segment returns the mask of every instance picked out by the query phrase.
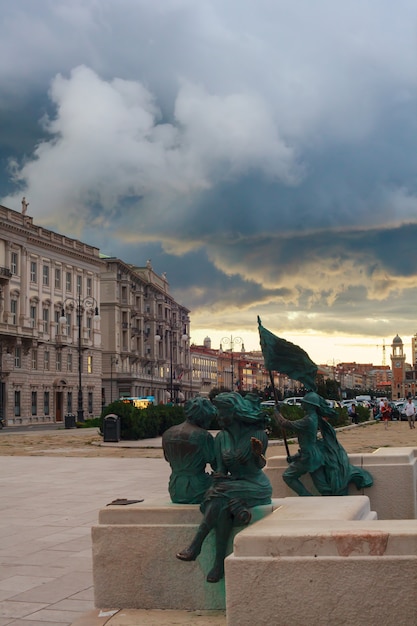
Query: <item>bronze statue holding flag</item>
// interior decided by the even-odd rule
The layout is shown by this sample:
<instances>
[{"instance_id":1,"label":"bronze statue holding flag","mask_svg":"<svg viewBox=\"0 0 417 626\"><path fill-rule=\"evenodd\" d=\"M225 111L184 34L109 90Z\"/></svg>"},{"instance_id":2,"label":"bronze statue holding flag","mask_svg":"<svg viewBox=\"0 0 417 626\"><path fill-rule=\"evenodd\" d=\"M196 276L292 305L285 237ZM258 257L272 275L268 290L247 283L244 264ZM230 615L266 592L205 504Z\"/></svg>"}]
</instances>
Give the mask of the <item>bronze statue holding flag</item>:
<instances>
[{"instance_id":1,"label":"bronze statue holding flag","mask_svg":"<svg viewBox=\"0 0 417 626\"><path fill-rule=\"evenodd\" d=\"M283 475L284 482L300 496L313 496L301 482L300 477L310 472L315 487L321 495L347 495L349 483L354 483L358 490L373 485L373 478L366 470L352 466L349 462L348 455L337 439L335 430L327 420L336 415L323 398L316 393L317 389L316 381L317 367L309 357L307 353L298 346L276 336L262 326L259 316L258 325L261 345L266 367L269 371L272 385L276 396L273 380L272 371L279 371L304 384L308 392L303 399L302 404L305 414L303 418L294 422L285 419L276 408L274 415L283 429L291 429L297 433L300 451L291 457L286 443L288 466ZM317 437L319 431L322 438Z\"/></svg>"}]
</instances>

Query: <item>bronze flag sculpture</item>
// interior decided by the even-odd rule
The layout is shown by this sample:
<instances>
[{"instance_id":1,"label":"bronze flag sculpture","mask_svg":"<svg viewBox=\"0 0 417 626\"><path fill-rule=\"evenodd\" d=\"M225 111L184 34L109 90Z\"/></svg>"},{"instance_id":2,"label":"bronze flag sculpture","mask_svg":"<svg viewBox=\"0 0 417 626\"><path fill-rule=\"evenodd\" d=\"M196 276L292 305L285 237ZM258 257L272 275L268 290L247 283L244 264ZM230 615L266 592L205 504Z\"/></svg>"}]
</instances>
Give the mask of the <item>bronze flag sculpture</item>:
<instances>
[{"instance_id":1,"label":"bronze flag sculpture","mask_svg":"<svg viewBox=\"0 0 417 626\"><path fill-rule=\"evenodd\" d=\"M274 416L283 429L289 429L297 432L299 451L294 455L290 455L287 447L287 459L289 466L283 474L284 481L300 496L312 496L299 478L303 475L309 473L318 492L322 495L347 495L349 483L354 483L358 490L373 485L373 478L366 470L352 466L344 449L338 442L335 430L328 420L337 414L317 392L316 380L317 368L306 352L299 347L276 336L262 326L260 318L258 317L260 341L266 367L270 372L271 383L273 383L272 370L287 374L291 378L303 383L308 392L302 400L302 407L305 413L303 418L295 421L286 420L275 406Z\"/></svg>"}]
</instances>

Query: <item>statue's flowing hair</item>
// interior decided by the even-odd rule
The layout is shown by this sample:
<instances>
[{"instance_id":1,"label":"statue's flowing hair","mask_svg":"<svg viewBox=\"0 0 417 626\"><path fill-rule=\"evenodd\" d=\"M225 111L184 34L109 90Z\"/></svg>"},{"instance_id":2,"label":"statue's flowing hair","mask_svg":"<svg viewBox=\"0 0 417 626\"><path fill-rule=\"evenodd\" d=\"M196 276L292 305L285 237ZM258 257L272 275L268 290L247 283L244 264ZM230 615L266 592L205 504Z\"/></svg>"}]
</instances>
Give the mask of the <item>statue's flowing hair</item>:
<instances>
[{"instance_id":1,"label":"statue's flowing hair","mask_svg":"<svg viewBox=\"0 0 417 626\"><path fill-rule=\"evenodd\" d=\"M226 410L234 417L238 420L244 423L251 424L258 422L260 426L264 426L266 420L266 416L260 405L260 400L252 394L247 394L246 398L236 392L225 392L217 395L213 400L213 404L220 409Z\"/></svg>"},{"instance_id":2,"label":"statue's flowing hair","mask_svg":"<svg viewBox=\"0 0 417 626\"><path fill-rule=\"evenodd\" d=\"M208 398L198 396L191 399L187 400L184 407L186 417L190 423L194 423L203 417L215 417L217 414L217 409Z\"/></svg>"}]
</instances>

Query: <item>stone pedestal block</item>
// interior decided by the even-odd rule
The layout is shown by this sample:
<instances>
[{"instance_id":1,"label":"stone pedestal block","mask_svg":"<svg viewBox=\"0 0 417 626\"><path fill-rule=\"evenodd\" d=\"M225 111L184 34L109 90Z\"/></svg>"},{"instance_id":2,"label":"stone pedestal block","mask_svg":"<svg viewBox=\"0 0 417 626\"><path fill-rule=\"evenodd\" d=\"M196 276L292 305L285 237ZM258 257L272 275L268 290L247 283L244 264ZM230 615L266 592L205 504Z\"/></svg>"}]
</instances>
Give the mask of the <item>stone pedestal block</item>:
<instances>
[{"instance_id":1,"label":"stone pedestal block","mask_svg":"<svg viewBox=\"0 0 417 626\"><path fill-rule=\"evenodd\" d=\"M374 483L372 487L359 491L352 484L349 489L349 495L365 495L369 497L372 509L376 511L379 519L417 519L417 498L416 494L417 472L417 448L381 448L370 454L354 454L348 456L351 464L365 469L370 472L373 477ZM265 471L272 483L274 498L284 498L295 494L286 484L281 477L288 465L285 456L269 457ZM301 479L308 489L314 494L318 495L309 475Z\"/></svg>"},{"instance_id":2,"label":"stone pedestal block","mask_svg":"<svg viewBox=\"0 0 417 626\"><path fill-rule=\"evenodd\" d=\"M414 520L321 520L315 517L314 507L325 498L305 498L307 508L311 502L311 513L303 520L282 520L278 511L239 534L235 539L234 553L226 559L226 613L228 626L251 626L255 624L290 624L294 626L332 626L336 624L351 624L357 626L407 624L415 624L417 604L414 591L417 581L417 534ZM255 590L248 599L247 589Z\"/></svg>"},{"instance_id":3,"label":"stone pedestal block","mask_svg":"<svg viewBox=\"0 0 417 626\"><path fill-rule=\"evenodd\" d=\"M202 517L198 505L179 505L166 501L156 500L128 506L109 506L99 512L99 525L92 527L93 559L93 571L96 607L160 609L225 609L225 592L224 579L217 583L206 583L206 577L213 564L215 543L214 533L210 533L203 545L202 552L195 562L182 562L176 558L175 554L191 543ZM275 501L272 505L252 508L252 523L270 514L279 503ZM232 551L232 536L228 553ZM236 528L233 536L241 530Z\"/></svg>"}]
</instances>

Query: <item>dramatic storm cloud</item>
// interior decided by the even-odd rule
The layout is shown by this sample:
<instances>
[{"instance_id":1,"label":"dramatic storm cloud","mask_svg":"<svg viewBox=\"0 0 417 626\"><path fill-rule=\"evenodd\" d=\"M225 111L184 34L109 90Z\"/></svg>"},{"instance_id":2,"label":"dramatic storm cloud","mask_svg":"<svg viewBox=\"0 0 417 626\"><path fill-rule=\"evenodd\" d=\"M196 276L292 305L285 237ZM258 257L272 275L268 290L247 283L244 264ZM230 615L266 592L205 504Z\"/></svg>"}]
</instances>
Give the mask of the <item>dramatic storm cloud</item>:
<instances>
[{"instance_id":1,"label":"dramatic storm cloud","mask_svg":"<svg viewBox=\"0 0 417 626\"><path fill-rule=\"evenodd\" d=\"M260 314L265 325L282 335L329 336L392 337L398 332L404 339L417 331L414 312L417 295L417 153L416 112L417 6L408 0L353 2L269 0L156 0L88 0L78 1L16 0L0 9L4 30L0 46L0 148L2 204L19 210L22 194L28 198L34 221L97 245L102 251L140 265L150 256L156 272L167 271L173 294L192 311L193 333L250 335L256 332L256 316ZM326 359L337 354L326 348Z\"/></svg>"}]
</instances>

